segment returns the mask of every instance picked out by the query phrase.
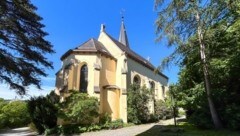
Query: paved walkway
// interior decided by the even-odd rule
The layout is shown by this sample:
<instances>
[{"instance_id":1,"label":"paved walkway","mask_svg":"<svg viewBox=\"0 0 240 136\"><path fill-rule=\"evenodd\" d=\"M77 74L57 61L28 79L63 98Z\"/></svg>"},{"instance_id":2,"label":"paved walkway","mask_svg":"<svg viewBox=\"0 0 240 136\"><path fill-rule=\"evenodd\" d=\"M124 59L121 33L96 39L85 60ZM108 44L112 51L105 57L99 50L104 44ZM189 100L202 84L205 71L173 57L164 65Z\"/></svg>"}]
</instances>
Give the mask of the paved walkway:
<instances>
[{"instance_id":1,"label":"paved walkway","mask_svg":"<svg viewBox=\"0 0 240 136\"><path fill-rule=\"evenodd\" d=\"M114 130L103 130L95 132L90 132L82 133L81 136L134 136L138 134L142 133L152 128L153 126L158 125L172 125L174 124L174 120L172 119L168 119L170 120L161 120L161 121L157 123L153 123L147 124L139 125L128 127L123 128ZM181 118L177 118L179 119L183 119L186 117L179 117Z\"/></svg>"},{"instance_id":2,"label":"paved walkway","mask_svg":"<svg viewBox=\"0 0 240 136\"><path fill-rule=\"evenodd\" d=\"M31 131L29 127L24 127L22 128L10 129L6 131L5 130L2 134L0 131L0 136L30 136L37 135L37 133L32 131Z\"/></svg>"},{"instance_id":3,"label":"paved walkway","mask_svg":"<svg viewBox=\"0 0 240 136\"><path fill-rule=\"evenodd\" d=\"M163 120L157 123L144 124L140 125L132 126L119 129L113 130L104 130L93 132L88 132L80 134L80 136L134 136L136 135L144 132L156 125L169 125L174 124L174 120L172 119L168 119L170 120ZM11 129L4 132L0 134L0 136L30 136L37 135L37 133L36 132L32 132L28 127L24 127L24 128ZM177 119L183 119L186 117L181 117Z\"/></svg>"}]
</instances>

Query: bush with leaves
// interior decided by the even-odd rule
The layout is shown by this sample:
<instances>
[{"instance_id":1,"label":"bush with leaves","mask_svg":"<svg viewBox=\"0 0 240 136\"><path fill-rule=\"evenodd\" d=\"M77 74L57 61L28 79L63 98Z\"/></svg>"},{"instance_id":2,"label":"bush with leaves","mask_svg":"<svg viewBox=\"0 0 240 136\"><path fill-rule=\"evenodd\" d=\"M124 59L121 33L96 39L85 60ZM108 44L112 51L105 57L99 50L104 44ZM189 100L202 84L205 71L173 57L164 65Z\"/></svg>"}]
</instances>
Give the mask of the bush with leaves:
<instances>
[{"instance_id":1,"label":"bush with leaves","mask_svg":"<svg viewBox=\"0 0 240 136\"><path fill-rule=\"evenodd\" d=\"M27 106L26 102L22 101L15 101L7 102L9 103L2 101L0 103L1 103L0 105L3 106L0 110L0 128L8 127L11 128L27 126L30 122L30 118L28 113L27 110Z\"/></svg>"},{"instance_id":2,"label":"bush with leaves","mask_svg":"<svg viewBox=\"0 0 240 136\"><path fill-rule=\"evenodd\" d=\"M3 113L2 109L6 104L7 106L7 102L2 98L0 98L0 129L6 127L7 122L7 118L6 117Z\"/></svg>"},{"instance_id":3,"label":"bush with leaves","mask_svg":"<svg viewBox=\"0 0 240 136\"><path fill-rule=\"evenodd\" d=\"M139 85L132 84L129 88L127 94L127 106L128 122L131 122L135 124L147 123L149 121L150 117L150 115L148 107L149 102L151 94L149 88L148 90L145 86L141 88Z\"/></svg>"},{"instance_id":4,"label":"bush with leaves","mask_svg":"<svg viewBox=\"0 0 240 136\"><path fill-rule=\"evenodd\" d=\"M116 129L124 127L123 126L123 120L122 119L118 119L116 120L115 120L105 124L104 125L103 127L107 129Z\"/></svg>"},{"instance_id":5,"label":"bush with leaves","mask_svg":"<svg viewBox=\"0 0 240 136\"><path fill-rule=\"evenodd\" d=\"M100 115L99 124L102 125L106 124L110 122L111 122L112 118L111 120L111 117L109 113L105 113Z\"/></svg>"},{"instance_id":6,"label":"bush with leaves","mask_svg":"<svg viewBox=\"0 0 240 136\"><path fill-rule=\"evenodd\" d=\"M99 115L99 103L96 97L91 97L86 93L80 93L77 91L71 91L71 95L68 97L66 99L60 106L61 107L60 114L59 113L60 117L61 118L70 123L79 124L84 124L84 125L93 123L94 119L96 119Z\"/></svg>"},{"instance_id":7,"label":"bush with leaves","mask_svg":"<svg viewBox=\"0 0 240 136\"><path fill-rule=\"evenodd\" d=\"M123 121L120 119L117 120L108 122L107 122L103 124L91 124L85 125L79 124L69 124L57 126L53 128L45 130L45 135L50 135L55 134L59 135L63 134L64 135L77 134L85 132L96 131L103 129L115 129L122 128L123 126Z\"/></svg>"},{"instance_id":8,"label":"bush with leaves","mask_svg":"<svg viewBox=\"0 0 240 136\"><path fill-rule=\"evenodd\" d=\"M53 93L52 94L45 97L41 96L37 97L32 97L28 102L28 111L30 115L31 119L39 133L40 134L44 133L45 129L54 128L57 124L57 117L58 109L56 105L57 101L55 101L51 98L55 97Z\"/></svg>"},{"instance_id":9,"label":"bush with leaves","mask_svg":"<svg viewBox=\"0 0 240 136\"><path fill-rule=\"evenodd\" d=\"M167 104L162 100L156 100L154 104L155 115L156 115L158 119L168 119L173 117L173 110L167 106Z\"/></svg>"}]
</instances>

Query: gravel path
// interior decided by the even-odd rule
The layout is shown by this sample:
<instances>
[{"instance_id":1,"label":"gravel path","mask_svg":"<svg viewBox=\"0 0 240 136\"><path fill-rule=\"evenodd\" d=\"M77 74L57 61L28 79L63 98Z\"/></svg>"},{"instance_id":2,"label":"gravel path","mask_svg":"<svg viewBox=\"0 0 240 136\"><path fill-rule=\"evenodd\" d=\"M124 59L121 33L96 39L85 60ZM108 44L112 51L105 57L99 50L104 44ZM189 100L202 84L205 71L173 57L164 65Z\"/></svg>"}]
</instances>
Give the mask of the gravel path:
<instances>
[{"instance_id":1,"label":"gravel path","mask_svg":"<svg viewBox=\"0 0 240 136\"><path fill-rule=\"evenodd\" d=\"M163 120L157 123L153 123L140 125L132 126L119 129L113 130L103 130L95 132L88 132L80 134L80 136L134 136L136 135L144 132L156 125L169 125L174 124L174 120L172 119L168 119L170 120ZM37 133L36 132L32 132L28 127L24 127L24 128L11 129L3 132L0 134L0 136L30 136L37 135ZM179 119L183 119L186 117L180 117L182 118L177 118Z\"/></svg>"},{"instance_id":2,"label":"gravel path","mask_svg":"<svg viewBox=\"0 0 240 136\"><path fill-rule=\"evenodd\" d=\"M170 120L163 120L157 123L155 123L139 125L128 127L123 128L114 130L103 130L95 132L90 132L82 133L81 136L134 136L136 135L144 132L156 125L170 125L174 124L174 120L172 119L168 119ZM183 119L186 117L179 117L181 118L177 118L179 119Z\"/></svg>"},{"instance_id":3,"label":"gravel path","mask_svg":"<svg viewBox=\"0 0 240 136\"><path fill-rule=\"evenodd\" d=\"M1 133L0 136L30 136L37 135L37 133L30 130L29 127L25 127L21 128L11 129L5 131L2 133L0 132Z\"/></svg>"}]
</instances>

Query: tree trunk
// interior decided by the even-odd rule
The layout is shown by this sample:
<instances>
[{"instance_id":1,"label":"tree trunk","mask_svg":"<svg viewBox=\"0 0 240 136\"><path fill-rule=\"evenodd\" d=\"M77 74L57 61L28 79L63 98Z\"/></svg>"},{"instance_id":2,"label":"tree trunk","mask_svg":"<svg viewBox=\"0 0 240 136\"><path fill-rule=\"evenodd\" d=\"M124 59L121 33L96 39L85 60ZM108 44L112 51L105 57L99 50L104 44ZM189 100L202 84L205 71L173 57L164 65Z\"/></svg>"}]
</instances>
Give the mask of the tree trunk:
<instances>
[{"instance_id":1,"label":"tree trunk","mask_svg":"<svg viewBox=\"0 0 240 136\"><path fill-rule=\"evenodd\" d=\"M203 67L204 77L205 86L205 90L207 94L207 98L210 110L211 115L214 125L216 129L219 129L223 127L221 120L220 120L217 112L213 101L211 95L211 89L210 78L209 74L208 65L206 61L205 46L203 42L203 37L202 30L200 22L200 18L199 13L200 12L196 11L196 20L198 24L198 29L197 27L198 35L198 39L200 47L200 54Z\"/></svg>"},{"instance_id":2,"label":"tree trunk","mask_svg":"<svg viewBox=\"0 0 240 136\"><path fill-rule=\"evenodd\" d=\"M177 127L176 114L176 108L177 107L173 106L173 110L174 122L174 126Z\"/></svg>"}]
</instances>

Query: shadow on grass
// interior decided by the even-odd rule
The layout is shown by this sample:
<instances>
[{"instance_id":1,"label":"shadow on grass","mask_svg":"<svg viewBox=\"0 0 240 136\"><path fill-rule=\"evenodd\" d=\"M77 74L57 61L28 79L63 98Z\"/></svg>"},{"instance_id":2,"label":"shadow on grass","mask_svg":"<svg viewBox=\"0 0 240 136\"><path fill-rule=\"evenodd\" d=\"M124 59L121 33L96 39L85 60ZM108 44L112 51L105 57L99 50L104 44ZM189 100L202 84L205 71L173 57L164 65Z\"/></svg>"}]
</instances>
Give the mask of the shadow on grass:
<instances>
[{"instance_id":1,"label":"shadow on grass","mask_svg":"<svg viewBox=\"0 0 240 136\"><path fill-rule=\"evenodd\" d=\"M227 129L219 130L213 130L215 129L209 130L205 130L199 129L190 124L186 122L184 122L183 125L180 125L176 127L173 125L155 125L146 131L137 135L138 136L240 136L240 132L239 131L225 130Z\"/></svg>"},{"instance_id":2,"label":"shadow on grass","mask_svg":"<svg viewBox=\"0 0 240 136\"><path fill-rule=\"evenodd\" d=\"M155 125L146 131L137 135L138 136L180 136L180 134L184 133L184 130L181 128L176 127L172 125L166 125L168 126L160 125Z\"/></svg>"}]
</instances>

